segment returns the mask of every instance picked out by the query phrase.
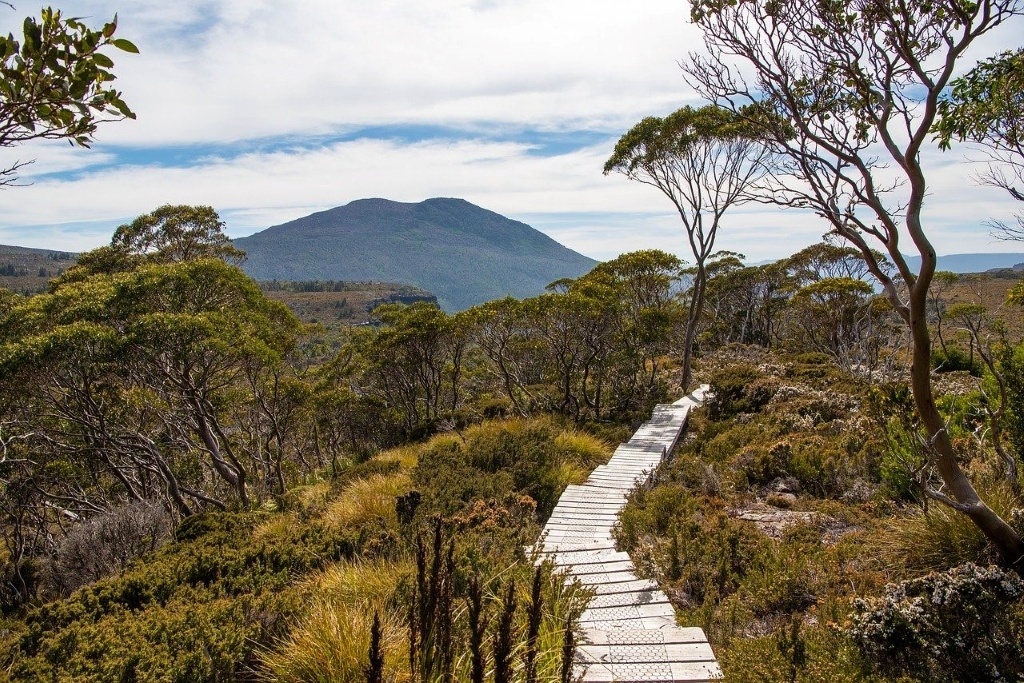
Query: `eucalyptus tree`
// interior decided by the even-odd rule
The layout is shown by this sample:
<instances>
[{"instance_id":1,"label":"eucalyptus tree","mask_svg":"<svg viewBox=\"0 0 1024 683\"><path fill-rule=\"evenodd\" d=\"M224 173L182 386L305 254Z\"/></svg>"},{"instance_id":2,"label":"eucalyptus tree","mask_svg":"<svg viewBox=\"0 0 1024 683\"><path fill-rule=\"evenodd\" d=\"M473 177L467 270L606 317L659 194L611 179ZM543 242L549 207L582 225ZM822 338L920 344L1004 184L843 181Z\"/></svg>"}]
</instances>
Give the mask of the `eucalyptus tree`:
<instances>
[{"instance_id":1,"label":"eucalyptus tree","mask_svg":"<svg viewBox=\"0 0 1024 683\"><path fill-rule=\"evenodd\" d=\"M225 224L211 206L164 205L149 213L138 217L130 223L118 227L111 240L111 248L125 254L141 256L152 262L172 262L208 258L219 258L229 263L238 264L244 260L246 254L233 246L224 232Z\"/></svg>"},{"instance_id":2,"label":"eucalyptus tree","mask_svg":"<svg viewBox=\"0 0 1024 683\"><path fill-rule=\"evenodd\" d=\"M969 140L983 145L990 155L989 169L978 176L982 182L1005 190L1017 201L1024 201L1024 48L1018 48L983 61L966 74L953 81L950 94L939 103L939 119L934 128L941 148L948 149L954 139L961 141ZM1024 240L1024 212L1016 215L1016 225L1012 226L1000 221L994 221L995 234L1005 239Z\"/></svg>"},{"instance_id":3,"label":"eucalyptus tree","mask_svg":"<svg viewBox=\"0 0 1024 683\"><path fill-rule=\"evenodd\" d=\"M671 201L683 223L696 265L684 340L681 383L684 389L688 388L692 373L692 349L703 308L707 279L706 264L713 252L720 223L727 210L750 199L748 191L766 174L771 153L760 141L760 126L750 124L750 116L740 115L721 106L709 105L700 108L684 107L664 118L647 117L622 136L604 167L604 174L615 172L658 189Z\"/></svg>"},{"instance_id":4,"label":"eucalyptus tree","mask_svg":"<svg viewBox=\"0 0 1024 683\"><path fill-rule=\"evenodd\" d=\"M744 266L737 255L727 252L715 258L708 266L709 277L704 320L698 341L714 346L719 346L730 343L753 344L769 347L775 344L789 296L792 290L792 279L782 264L778 262L761 266Z\"/></svg>"},{"instance_id":5,"label":"eucalyptus tree","mask_svg":"<svg viewBox=\"0 0 1024 683\"><path fill-rule=\"evenodd\" d=\"M182 516L207 506L250 505L254 491L262 495L262 482L252 482L253 457L240 441L241 433L232 420L232 408L253 399L246 391L248 372L281 364L301 331L298 321L279 303L268 300L242 271L215 258L171 264L148 264L128 273L98 274L28 299L8 312L0 344L0 364L8 432L19 435L39 460L39 469L65 472L43 491L54 508L72 519L99 512L125 500L163 499Z\"/></svg>"},{"instance_id":6,"label":"eucalyptus tree","mask_svg":"<svg viewBox=\"0 0 1024 683\"><path fill-rule=\"evenodd\" d=\"M476 306L467 312L471 322L471 336L477 349L485 356L488 362L484 364L484 370L496 378L501 391L510 402L514 410L521 416L528 416L536 399L530 386L536 383L535 344L524 303L511 297L505 297Z\"/></svg>"},{"instance_id":7,"label":"eucalyptus tree","mask_svg":"<svg viewBox=\"0 0 1024 683\"><path fill-rule=\"evenodd\" d=\"M44 8L38 19L31 17L25 19L20 41L12 34L0 37L0 148L12 147L37 139L60 139L88 148L99 125L104 122L136 118L119 91L109 86L116 77L112 71L113 61L103 50L108 47L135 54L139 51L130 40L115 37L117 17L97 30L91 29L78 19L64 17L59 10ZM15 162L0 169L0 187L17 183L17 170L29 162Z\"/></svg>"},{"instance_id":8,"label":"eucalyptus tree","mask_svg":"<svg viewBox=\"0 0 1024 683\"><path fill-rule=\"evenodd\" d=\"M1024 7L1020 0L943 0L928 3L869 0L807 3L794 0L754 0L736 3L717 0L698 0L691 7L692 18L703 31L704 51L692 54L683 68L689 81L702 95L739 113L756 102L758 111L767 110L780 125L762 124L763 135L783 157L766 200L785 205L811 209L828 221L833 232L857 248L910 333L912 353L911 387L921 424L923 453L942 481L942 488L928 488L927 494L968 515L1011 565L1024 573L1024 542L1019 534L983 501L960 465L932 388L927 303L937 259L927 225L928 170L921 155L938 118L939 104L969 46L1004 21L1017 21ZM895 268L895 275L888 274L871 246L880 246ZM902 252L909 245L921 258L915 271Z\"/></svg>"},{"instance_id":9,"label":"eucalyptus tree","mask_svg":"<svg viewBox=\"0 0 1024 683\"><path fill-rule=\"evenodd\" d=\"M678 296L681 279L682 262L678 257L660 250L642 250L627 253L599 265L576 282L577 289L589 283L602 283L608 287L607 294L618 301L614 349L607 373L617 412L644 411L655 394L663 358L670 355L672 342L682 317Z\"/></svg>"},{"instance_id":10,"label":"eucalyptus tree","mask_svg":"<svg viewBox=\"0 0 1024 683\"><path fill-rule=\"evenodd\" d=\"M351 350L358 356L361 389L376 397L398 414L407 435L421 428L429 428L439 420L451 416L461 403L463 361L468 342L467 326L463 315L450 316L433 304L418 302L410 305L388 304L375 308L374 315L381 323L379 329L365 331L352 340ZM350 349L346 347L341 353L348 353Z\"/></svg>"}]
</instances>

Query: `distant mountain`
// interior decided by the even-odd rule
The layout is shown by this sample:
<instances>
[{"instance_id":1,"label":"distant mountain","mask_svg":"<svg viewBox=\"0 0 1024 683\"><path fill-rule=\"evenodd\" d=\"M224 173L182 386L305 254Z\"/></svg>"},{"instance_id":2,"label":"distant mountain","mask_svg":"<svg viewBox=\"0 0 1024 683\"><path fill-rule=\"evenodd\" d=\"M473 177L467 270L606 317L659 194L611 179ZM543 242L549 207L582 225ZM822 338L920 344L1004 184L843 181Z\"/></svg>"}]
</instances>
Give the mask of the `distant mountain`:
<instances>
[{"instance_id":1,"label":"distant mountain","mask_svg":"<svg viewBox=\"0 0 1024 683\"><path fill-rule=\"evenodd\" d=\"M980 273L995 269L1013 268L1024 261L1024 253L975 253L942 255L938 257L937 270L946 271L957 273ZM920 256L908 256L907 260L909 265L916 270L920 264Z\"/></svg>"},{"instance_id":2,"label":"distant mountain","mask_svg":"<svg viewBox=\"0 0 1024 683\"><path fill-rule=\"evenodd\" d=\"M520 298L542 293L546 285L560 278L575 278L589 271L597 262L569 249L531 227L459 199L437 198L417 203L402 203L381 199L365 199L279 225L247 237L234 240L234 244L248 254L243 269L256 280L363 280L399 282L415 285L435 294L441 307L452 312L508 295Z\"/></svg>"},{"instance_id":3,"label":"distant mountain","mask_svg":"<svg viewBox=\"0 0 1024 683\"><path fill-rule=\"evenodd\" d=\"M0 245L0 287L24 294L32 294L44 291L48 288L50 278L58 276L75 263L77 255L69 252L47 250L5 245Z\"/></svg>"}]
</instances>

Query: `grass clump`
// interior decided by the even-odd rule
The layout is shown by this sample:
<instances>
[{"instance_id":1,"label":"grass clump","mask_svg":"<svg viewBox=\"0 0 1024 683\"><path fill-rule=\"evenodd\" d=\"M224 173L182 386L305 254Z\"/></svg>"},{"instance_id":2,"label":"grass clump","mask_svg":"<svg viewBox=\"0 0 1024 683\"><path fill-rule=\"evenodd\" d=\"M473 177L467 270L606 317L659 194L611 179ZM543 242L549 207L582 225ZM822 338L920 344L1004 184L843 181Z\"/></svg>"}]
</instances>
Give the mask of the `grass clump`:
<instances>
[{"instance_id":1,"label":"grass clump","mask_svg":"<svg viewBox=\"0 0 1024 683\"><path fill-rule=\"evenodd\" d=\"M378 561L361 561L334 565L310 578L305 592L315 597L291 631L278 647L264 656L263 661L273 680L301 682L312 681L361 681L366 663L374 614L380 614L382 647L385 663L385 674L394 679L398 672L405 670L406 644L407 640L405 624L396 600L399 587L413 569L409 562Z\"/></svg>"}]
</instances>

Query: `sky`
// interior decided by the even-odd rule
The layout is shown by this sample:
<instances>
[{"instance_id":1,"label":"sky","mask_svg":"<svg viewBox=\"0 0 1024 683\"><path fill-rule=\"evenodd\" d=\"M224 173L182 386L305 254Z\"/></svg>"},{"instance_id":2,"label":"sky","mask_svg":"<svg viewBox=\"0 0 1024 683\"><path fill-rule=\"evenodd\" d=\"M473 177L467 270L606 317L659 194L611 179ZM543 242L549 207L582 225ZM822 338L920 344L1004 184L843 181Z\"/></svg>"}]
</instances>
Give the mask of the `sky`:
<instances>
[{"instance_id":1,"label":"sky","mask_svg":"<svg viewBox=\"0 0 1024 683\"><path fill-rule=\"evenodd\" d=\"M654 189L601 171L619 136L646 115L665 115L681 106L702 104L683 79L678 63L701 44L699 32L688 21L688 5L680 0L446 0L88 0L67 0L56 5L96 28L118 14L118 35L134 41L140 55L108 51L115 62L116 83L138 120L104 124L90 150L57 141L0 150L0 165L34 159L20 174L26 186L0 189L0 243L74 251L105 245L116 227L163 204L211 204L220 214L235 238L360 198L379 197L411 203L434 197L457 197L529 224L583 254L602 260L636 249L659 248L686 257L685 235L669 201ZM926 151L931 189L926 216L938 253L1019 251L1020 245L995 242L982 224L988 218L1008 219L1015 208L1004 193L975 185L963 152ZM751 263L783 257L819 240L827 226L812 214L748 204L730 211L723 222L717 247L743 253ZM14 12L0 5L0 31L14 31L35 7L16 0ZM1012 29L1000 29L972 57L978 59L1015 44Z\"/></svg>"}]
</instances>

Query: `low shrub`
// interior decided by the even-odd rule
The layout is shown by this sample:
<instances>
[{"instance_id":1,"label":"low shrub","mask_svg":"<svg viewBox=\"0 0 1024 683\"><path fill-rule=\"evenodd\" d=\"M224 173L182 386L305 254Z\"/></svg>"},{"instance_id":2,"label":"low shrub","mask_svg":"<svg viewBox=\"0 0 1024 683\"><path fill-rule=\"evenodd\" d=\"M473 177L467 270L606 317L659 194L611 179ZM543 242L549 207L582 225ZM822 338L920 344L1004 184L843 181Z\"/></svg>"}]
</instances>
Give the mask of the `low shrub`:
<instances>
[{"instance_id":1,"label":"low shrub","mask_svg":"<svg viewBox=\"0 0 1024 683\"><path fill-rule=\"evenodd\" d=\"M753 366L742 364L734 364L714 372L709 379L711 398L708 402L709 417L713 420L722 420L743 413L757 413L772 399L778 386L778 382L774 377L766 376Z\"/></svg>"},{"instance_id":2,"label":"low shrub","mask_svg":"<svg viewBox=\"0 0 1024 683\"><path fill-rule=\"evenodd\" d=\"M981 359L976 355L972 358L968 353L956 347L948 347L944 349L936 349L932 351L931 362L933 370L940 373L955 372L967 372L975 377L981 377L983 373L983 365Z\"/></svg>"},{"instance_id":3,"label":"low shrub","mask_svg":"<svg viewBox=\"0 0 1024 683\"><path fill-rule=\"evenodd\" d=\"M463 438L447 435L436 437L421 447L418 464L413 471L413 486L423 494L423 513L455 514L474 500L504 499L511 495L527 494L536 502L538 519L547 519L565 486L589 472L596 463L607 460L611 449L595 438L577 431L563 429L549 419L522 420L515 419L485 423L466 429Z\"/></svg>"},{"instance_id":4,"label":"low shrub","mask_svg":"<svg viewBox=\"0 0 1024 683\"><path fill-rule=\"evenodd\" d=\"M65 596L81 586L124 571L132 560L146 552L154 551L171 537L172 520L163 506L147 501L137 501L78 524L65 536L55 555L50 573L52 586L57 594Z\"/></svg>"},{"instance_id":5,"label":"low shrub","mask_svg":"<svg viewBox=\"0 0 1024 683\"><path fill-rule=\"evenodd\" d=\"M1020 680L1024 675L1024 661L1020 657L1019 648L1024 639L1024 581L1017 574L992 566L987 568L968 563L949 570L887 586L883 597L859 599L854 602L855 615L847 633L855 640L865 657L880 671L905 674L924 681L993 681Z\"/></svg>"}]
</instances>

